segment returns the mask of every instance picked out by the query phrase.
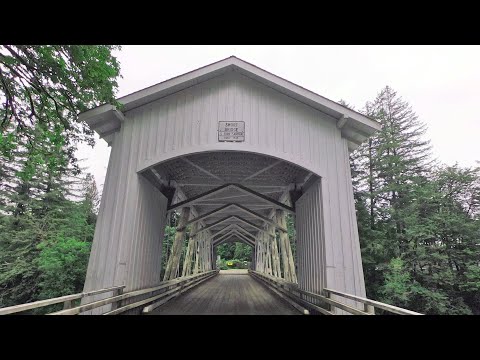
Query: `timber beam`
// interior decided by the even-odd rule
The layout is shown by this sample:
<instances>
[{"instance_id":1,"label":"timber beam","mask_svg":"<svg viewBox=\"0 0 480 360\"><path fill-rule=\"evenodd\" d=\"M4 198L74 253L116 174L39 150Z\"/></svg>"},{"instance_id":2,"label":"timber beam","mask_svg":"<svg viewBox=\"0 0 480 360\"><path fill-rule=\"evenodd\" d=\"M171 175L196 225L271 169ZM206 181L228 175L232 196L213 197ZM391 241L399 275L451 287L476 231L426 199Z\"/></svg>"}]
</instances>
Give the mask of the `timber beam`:
<instances>
[{"instance_id":1,"label":"timber beam","mask_svg":"<svg viewBox=\"0 0 480 360\"><path fill-rule=\"evenodd\" d=\"M238 236L242 238L246 241L250 241L251 244L254 244L255 242L247 237L248 236L243 235L243 234L236 230L234 230L234 233Z\"/></svg>"},{"instance_id":2,"label":"timber beam","mask_svg":"<svg viewBox=\"0 0 480 360\"><path fill-rule=\"evenodd\" d=\"M193 236L199 233L210 229L226 221L235 219L238 220L243 223L260 231L264 231L264 229L257 225L247 220L240 216L236 215L231 215L215 222L203 228L198 229L196 232L191 234L191 236Z\"/></svg>"},{"instance_id":3,"label":"timber beam","mask_svg":"<svg viewBox=\"0 0 480 360\"><path fill-rule=\"evenodd\" d=\"M190 235L193 236L204 231L208 230L229 220L236 218L236 216L235 215L231 215L217 221L211 224L199 229L195 232Z\"/></svg>"},{"instance_id":4,"label":"timber beam","mask_svg":"<svg viewBox=\"0 0 480 360\"><path fill-rule=\"evenodd\" d=\"M245 241L242 242L247 242L252 245L256 244L254 242L254 241L245 236L239 232L235 230L233 230L226 234L225 234L220 238L216 240L212 241L212 246L217 246L218 244L235 235Z\"/></svg>"},{"instance_id":5,"label":"timber beam","mask_svg":"<svg viewBox=\"0 0 480 360\"><path fill-rule=\"evenodd\" d=\"M219 208L218 208L192 219L185 224L185 226L195 223L209 217L221 212L226 209L232 206L234 204L227 204L223 206Z\"/></svg>"},{"instance_id":6,"label":"timber beam","mask_svg":"<svg viewBox=\"0 0 480 360\"><path fill-rule=\"evenodd\" d=\"M217 247L222 244L224 243L231 242L241 242L253 248L255 248L255 246L253 243L246 241L243 239L235 236L235 234L232 234L231 236L224 239L214 244L212 244L212 247Z\"/></svg>"},{"instance_id":7,"label":"timber beam","mask_svg":"<svg viewBox=\"0 0 480 360\"><path fill-rule=\"evenodd\" d=\"M175 204L168 207L167 211L170 211L178 208L185 207L190 205L194 202L205 198L223 190L230 187L232 185L230 184L226 184L221 186L220 186L193 197L180 202Z\"/></svg>"},{"instance_id":8,"label":"timber beam","mask_svg":"<svg viewBox=\"0 0 480 360\"><path fill-rule=\"evenodd\" d=\"M271 220L239 204L231 203L232 204L227 204L221 207L199 216L187 222L184 226L188 226L189 225L197 222L221 212L226 209L231 207L235 207L244 212L250 214L250 215L259 219L266 223L274 226L280 230L287 233L287 229ZM183 230L183 227L182 227L177 230Z\"/></svg>"},{"instance_id":9,"label":"timber beam","mask_svg":"<svg viewBox=\"0 0 480 360\"><path fill-rule=\"evenodd\" d=\"M221 234L225 232L226 231L230 230L235 227L234 224L230 224L228 225L222 229L212 235L212 239L215 240L215 236L216 237Z\"/></svg>"},{"instance_id":10,"label":"timber beam","mask_svg":"<svg viewBox=\"0 0 480 360\"><path fill-rule=\"evenodd\" d=\"M252 190L249 188L239 184L233 184L231 185L235 187L241 191L252 196L263 200L270 203L276 208L278 208L290 213L294 214L295 212L294 208L291 207L275 200L256 191Z\"/></svg>"},{"instance_id":11,"label":"timber beam","mask_svg":"<svg viewBox=\"0 0 480 360\"><path fill-rule=\"evenodd\" d=\"M246 194L257 198L267 202L271 204L275 208L281 209L290 213L295 213L294 208L277 201L269 197L251 189L242 185L234 183L228 183L210 190L198 195L191 198L172 205L168 207L167 212L175 209L192 205L196 201L204 199L228 188L235 188Z\"/></svg>"},{"instance_id":12,"label":"timber beam","mask_svg":"<svg viewBox=\"0 0 480 360\"><path fill-rule=\"evenodd\" d=\"M263 216L253 211L248 209L241 205L237 204L232 204L241 210L259 219L260 219L266 223L274 226L280 230L286 233L288 233L287 229L280 225L275 223L275 222L270 219Z\"/></svg>"},{"instance_id":13,"label":"timber beam","mask_svg":"<svg viewBox=\"0 0 480 360\"><path fill-rule=\"evenodd\" d=\"M255 241L256 237L255 235L249 232L237 224L231 224L226 227L217 232L218 233L213 234L212 239L216 240L215 239L215 237L222 233L226 230L230 230L230 229L239 231L245 235L246 236L250 236L253 242L254 241Z\"/></svg>"},{"instance_id":14,"label":"timber beam","mask_svg":"<svg viewBox=\"0 0 480 360\"><path fill-rule=\"evenodd\" d=\"M212 244L216 243L221 240L229 236L230 235L231 235L235 232L232 230L231 229L228 233L224 234L218 238L216 239L212 239Z\"/></svg>"}]
</instances>

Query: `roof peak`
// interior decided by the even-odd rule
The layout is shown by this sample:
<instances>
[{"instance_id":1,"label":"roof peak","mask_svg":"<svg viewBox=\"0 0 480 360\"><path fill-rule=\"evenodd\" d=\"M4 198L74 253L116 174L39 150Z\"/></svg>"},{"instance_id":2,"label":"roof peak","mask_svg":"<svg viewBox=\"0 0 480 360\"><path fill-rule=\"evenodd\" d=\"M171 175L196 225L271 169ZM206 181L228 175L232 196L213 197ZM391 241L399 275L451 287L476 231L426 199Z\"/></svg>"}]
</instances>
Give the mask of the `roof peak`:
<instances>
[{"instance_id":1,"label":"roof peak","mask_svg":"<svg viewBox=\"0 0 480 360\"><path fill-rule=\"evenodd\" d=\"M128 111L196 85L227 73L234 70L247 77L324 113L338 120L339 126L345 126L348 118L348 128L353 127L356 134L360 130L362 140L381 128L379 123L366 116L289 81L235 56L231 56L153 85L117 99L123 106L123 111ZM97 116L101 113L113 110L111 105L105 104L80 114L80 119L89 122L90 118Z\"/></svg>"}]
</instances>

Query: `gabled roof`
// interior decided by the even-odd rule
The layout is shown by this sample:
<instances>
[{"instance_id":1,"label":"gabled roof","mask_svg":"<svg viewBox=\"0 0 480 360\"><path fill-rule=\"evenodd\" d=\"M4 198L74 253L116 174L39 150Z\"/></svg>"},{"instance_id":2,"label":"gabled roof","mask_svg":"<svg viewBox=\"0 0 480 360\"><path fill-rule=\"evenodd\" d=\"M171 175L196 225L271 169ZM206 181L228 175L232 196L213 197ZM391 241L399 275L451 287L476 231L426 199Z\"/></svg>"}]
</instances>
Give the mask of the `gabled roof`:
<instances>
[{"instance_id":1,"label":"gabled roof","mask_svg":"<svg viewBox=\"0 0 480 360\"><path fill-rule=\"evenodd\" d=\"M232 56L222 60L135 92L117 99L123 106L123 111L128 111L154 101L231 71L235 71L312 107L337 119L337 126L342 130L342 134L349 142L349 147L353 149L380 128L380 124L366 116L284 79L236 57ZM105 104L79 114L79 120L84 121L103 138L114 132L120 127L123 120L123 114L112 105Z\"/></svg>"}]
</instances>

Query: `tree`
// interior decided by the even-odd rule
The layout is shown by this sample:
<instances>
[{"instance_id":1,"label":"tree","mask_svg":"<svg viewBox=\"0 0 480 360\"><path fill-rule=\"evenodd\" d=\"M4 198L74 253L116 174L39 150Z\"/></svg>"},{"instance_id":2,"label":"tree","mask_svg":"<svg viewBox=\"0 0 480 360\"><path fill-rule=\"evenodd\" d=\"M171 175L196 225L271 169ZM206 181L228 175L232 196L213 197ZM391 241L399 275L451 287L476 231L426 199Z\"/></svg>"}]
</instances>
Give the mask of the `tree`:
<instances>
[{"instance_id":1,"label":"tree","mask_svg":"<svg viewBox=\"0 0 480 360\"><path fill-rule=\"evenodd\" d=\"M480 168L462 168L456 166L439 166L433 170L429 179L415 188L415 198L402 215L405 219L410 246L402 256L415 283L412 288L411 307L428 313L441 314L468 314L480 312L478 290L480 283L479 271L480 245L480 231L478 198L480 194Z\"/></svg>"},{"instance_id":2,"label":"tree","mask_svg":"<svg viewBox=\"0 0 480 360\"><path fill-rule=\"evenodd\" d=\"M75 238L59 236L49 243L43 242L39 244L40 253L38 259L38 268L41 273L39 285L40 288L39 299L46 299L82 292L90 253L91 243L79 240Z\"/></svg>"},{"instance_id":3,"label":"tree","mask_svg":"<svg viewBox=\"0 0 480 360\"><path fill-rule=\"evenodd\" d=\"M379 296L377 289L383 281L382 273L388 266L392 258L398 257L405 249L405 226L400 214L402 210L409 202L412 189L419 176L428 172L430 150L428 141L423 140L425 128L408 104L399 97L394 90L387 86L377 96L373 102L368 102L362 112L378 121L382 126L381 130L351 154L352 166L352 173L357 212L359 216L359 233L368 281L367 290L371 296Z\"/></svg>"},{"instance_id":4,"label":"tree","mask_svg":"<svg viewBox=\"0 0 480 360\"><path fill-rule=\"evenodd\" d=\"M5 306L38 300L43 297L61 296L65 294L63 288L78 291L82 290L86 265L84 252L89 250L93 235L96 219L94 204L97 200L95 187L91 174L82 179L80 172L81 169L68 163L66 149L62 142L55 144L42 124L37 124L28 130L35 141L35 146L18 138L16 149L9 154L10 164L6 166L6 161L0 162L0 167L5 170L7 182L0 196L1 201L0 216L1 231L0 238L0 304ZM60 264L66 265L62 271ZM69 268L68 263L75 264ZM2 160L8 159L4 156Z\"/></svg>"},{"instance_id":5,"label":"tree","mask_svg":"<svg viewBox=\"0 0 480 360\"><path fill-rule=\"evenodd\" d=\"M406 206L411 199L409 196L416 181L421 181L420 178L429 172L430 142L423 139L426 129L408 104L399 97L388 85L377 96L374 102L366 105L366 111L379 121L382 127L376 138L370 140L367 146L368 154L368 188L370 203L371 228L375 228L375 222L380 221L384 228L388 227L388 238L385 249L394 257L398 256L405 248L403 239L404 225L402 218L398 217L399 211ZM371 216L376 212L378 216Z\"/></svg>"},{"instance_id":6,"label":"tree","mask_svg":"<svg viewBox=\"0 0 480 360\"><path fill-rule=\"evenodd\" d=\"M77 121L77 113L102 103L113 103L119 74L119 65L112 53L118 46L55 45L51 46L13 46L0 46L0 262L0 306L13 305L82 290L90 244L93 236L98 206L98 194L92 177L88 176L82 180L82 171L75 157L76 142L83 141L93 145L93 133L86 124Z\"/></svg>"},{"instance_id":7,"label":"tree","mask_svg":"<svg viewBox=\"0 0 480 360\"><path fill-rule=\"evenodd\" d=\"M384 301L388 301L390 303L394 303L398 306L409 306L409 299L411 291L411 281L409 272L405 270L404 263L401 258L393 258L390 262L385 277L385 285L383 286L382 293Z\"/></svg>"},{"instance_id":8,"label":"tree","mask_svg":"<svg viewBox=\"0 0 480 360\"><path fill-rule=\"evenodd\" d=\"M233 257L234 259L242 261L251 261L252 253L252 247L240 242L235 242L235 247Z\"/></svg>"},{"instance_id":9,"label":"tree","mask_svg":"<svg viewBox=\"0 0 480 360\"><path fill-rule=\"evenodd\" d=\"M69 191L63 188L56 188L52 187L51 191L36 198L28 198L22 205L22 211L17 211L18 207L12 206L14 212L0 217L0 225L1 229L0 238L0 305L6 306L74 293L82 291L90 249L95 227L96 215L92 215L94 210L86 199L79 201L68 200L64 195ZM23 184L20 189L31 189Z\"/></svg>"},{"instance_id":10,"label":"tree","mask_svg":"<svg viewBox=\"0 0 480 360\"><path fill-rule=\"evenodd\" d=\"M408 104L390 88L386 86L373 102L368 102L362 112L380 122L383 128L351 154L351 166L362 256L368 297L424 313L435 314L464 314L479 313L480 303L477 289L480 283L479 258L480 231L479 212L479 190L480 172L476 169L441 166L430 160L430 144L425 138L425 128Z\"/></svg>"},{"instance_id":11,"label":"tree","mask_svg":"<svg viewBox=\"0 0 480 360\"><path fill-rule=\"evenodd\" d=\"M217 255L219 255L221 259L230 260L235 259L235 251L236 247L235 243L228 242L220 245L217 248Z\"/></svg>"},{"instance_id":12,"label":"tree","mask_svg":"<svg viewBox=\"0 0 480 360\"><path fill-rule=\"evenodd\" d=\"M102 103L116 103L115 96L119 74L119 63L111 52L121 48L117 46L93 45L2 45L0 49L0 99L2 103L0 110L0 151L7 156L16 146L16 139L20 139L35 148L36 142L30 131L35 127L51 131L51 140L54 145L60 143L66 147L69 162L73 164L76 160L74 154L78 140L94 145L93 133L86 124L77 121L77 114Z\"/></svg>"}]
</instances>

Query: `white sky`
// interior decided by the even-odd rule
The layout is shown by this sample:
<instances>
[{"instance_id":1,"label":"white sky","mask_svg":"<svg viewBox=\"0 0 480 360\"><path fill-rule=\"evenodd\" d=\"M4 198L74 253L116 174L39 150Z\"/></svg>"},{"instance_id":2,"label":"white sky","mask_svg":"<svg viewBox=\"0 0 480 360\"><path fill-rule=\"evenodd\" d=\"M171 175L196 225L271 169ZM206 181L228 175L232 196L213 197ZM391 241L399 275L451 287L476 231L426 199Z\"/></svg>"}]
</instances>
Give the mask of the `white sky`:
<instances>
[{"instance_id":1,"label":"white sky","mask_svg":"<svg viewBox=\"0 0 480 360\"><path fill-rule=\"evenodd\" d=\"M384 86L389 85L405 100L410 104L419 117L428 127L426 138L431 140L434 156L443 163L452 164L456 162L463 166L474 166L480 158L480 119L476 112L480 101L480 46L267 46L148 46L128 45L116 54L121 64L121 73L123 78L119 80L119 97L233 55L334 101L344 100L357 109L362 108L366 101L373 101L377 94ZM95 148L80 145L78 156L86 159L83 165L94 175L99 187L103 184L110 152L104 140L98 140Z\"/></svg>"}]
</instances>

